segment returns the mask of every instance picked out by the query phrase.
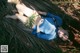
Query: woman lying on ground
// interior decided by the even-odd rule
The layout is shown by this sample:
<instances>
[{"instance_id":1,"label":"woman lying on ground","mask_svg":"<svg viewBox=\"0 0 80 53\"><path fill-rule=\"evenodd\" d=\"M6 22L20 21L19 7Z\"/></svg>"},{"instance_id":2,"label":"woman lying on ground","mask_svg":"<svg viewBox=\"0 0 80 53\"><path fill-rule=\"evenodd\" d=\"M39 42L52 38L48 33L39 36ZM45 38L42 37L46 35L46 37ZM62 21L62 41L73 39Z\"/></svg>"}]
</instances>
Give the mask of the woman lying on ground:
<instances>
[{"instance_id":1,"label":"woman lying on ground","mask_svg":"<svg viewBox=\"0 0 80 53\"><path fill-rule=\"evenodd\" d=\"M11 2L16 4L16 8L17 8L19 14L16 14L12 16L7 15L6 17L9 17L14 19L17 18L24 23L26 23L27 20L28 22L29 17L33 15L33 14L37 17L34 18L34 22L33 26L31 26L33 30L32 33L35 35L37 35L37 37L48 40L51 40L56 39L59 34L60 34L60 37L64 37L63 38L67 40L68 38L68 36L63 36L64 32L63 30L61 34L61 30L58 30L58 29L62 24L62 19L60 17L56 16L51 13L47 12L49 13L42 11L36 11L29 8L22 3L20 2L22 1L17 0L15 3L15 0L14 1L8 0L8 2ZM28 17L23 16L25 15ZM67 33L66 33L67 35L69 34ZM65 38L65 37L66 37L67 38Z\"/></svg>"}]
</instances>

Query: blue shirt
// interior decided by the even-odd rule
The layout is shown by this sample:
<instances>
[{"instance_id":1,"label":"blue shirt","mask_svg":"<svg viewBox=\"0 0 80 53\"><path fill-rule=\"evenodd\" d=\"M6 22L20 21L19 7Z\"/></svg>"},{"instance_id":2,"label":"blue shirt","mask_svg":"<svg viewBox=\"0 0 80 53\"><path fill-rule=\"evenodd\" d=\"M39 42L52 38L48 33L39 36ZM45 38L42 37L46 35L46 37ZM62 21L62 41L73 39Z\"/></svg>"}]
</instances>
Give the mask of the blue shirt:
<instances>
[{"instance_id":1,"label":"blue shirt","mask_svg":"<svg viewBox=\"0 0 80 53\"><path fill-rule=\"evenodd\" d=\"M46 13L48 14L44 17L45 16L42 16L43 22L39 27L40 29L40 33L37 33L37 26L34 27L32 33L33 34L37 36L39 38L41 38L47 40L52 40L56 38L57 34L57 27L61 26L62 24L62 19L61 18L50 13Z\"/></svg>"}]
</instances>

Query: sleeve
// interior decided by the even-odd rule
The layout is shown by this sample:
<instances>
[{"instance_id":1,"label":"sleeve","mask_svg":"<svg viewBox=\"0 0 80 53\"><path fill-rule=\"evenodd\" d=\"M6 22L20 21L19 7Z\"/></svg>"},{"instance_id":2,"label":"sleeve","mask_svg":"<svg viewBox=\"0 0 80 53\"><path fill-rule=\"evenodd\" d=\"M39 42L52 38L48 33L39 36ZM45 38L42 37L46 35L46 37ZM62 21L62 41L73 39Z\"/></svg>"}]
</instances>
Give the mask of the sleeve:
<instances>
[{"instance_id":1,"label":"sleeve","mask_svg":"<svg viewBox=\"0 0 80 53\"><path fill-rule=\"evenodd\" d=\"M58 16L54 15L50 13L47 13L47 15L45 15L55 19L56 20L56 24L58 27L62 25L62 19Z\"/></svg>"},{"instance_id":2,"label":"sleeve","mask_svg":"<svg viewBox=\"0 0 80 53\"><path fill-rule=\"evenodd\" d=\"M54 17L56 20L56 24L59 28L62 24L62 19L58 16L54 16Z\"/></svg>"}]
</instances>

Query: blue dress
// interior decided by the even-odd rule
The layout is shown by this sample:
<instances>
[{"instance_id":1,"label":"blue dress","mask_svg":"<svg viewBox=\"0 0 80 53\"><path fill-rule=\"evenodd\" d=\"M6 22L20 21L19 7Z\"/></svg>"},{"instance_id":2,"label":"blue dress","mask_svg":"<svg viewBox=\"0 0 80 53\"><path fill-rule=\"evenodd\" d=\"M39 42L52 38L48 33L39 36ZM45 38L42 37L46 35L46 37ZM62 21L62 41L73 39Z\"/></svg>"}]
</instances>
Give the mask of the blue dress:
<instances>
[{"instance_id":1,"label":"blue dress","mask_svg":"<svg viewBox=\"0 0 80 53\"><path fill-rule=\"evenodd\" d=\"M44 17L43 15L42 17L43 21L41 25L39 27L40 31L41 32L37 33L37 26L34 27L32 33L33 34L39 38L47 40L52 40L56 38L57 36L57 27L61 26L62 24L62 19L61 18L50 13L46 13L48 14Z\"/></svg>"}]
</instances>

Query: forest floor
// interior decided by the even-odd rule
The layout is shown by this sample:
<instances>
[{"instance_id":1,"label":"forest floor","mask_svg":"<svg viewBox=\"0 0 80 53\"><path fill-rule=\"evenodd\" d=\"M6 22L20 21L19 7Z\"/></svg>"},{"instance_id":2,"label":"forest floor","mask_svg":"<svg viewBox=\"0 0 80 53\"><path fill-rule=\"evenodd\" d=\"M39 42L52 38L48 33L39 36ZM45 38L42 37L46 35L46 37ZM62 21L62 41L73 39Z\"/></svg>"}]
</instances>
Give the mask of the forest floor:
<instances>
[{"instance_id":1,"label":"forest floor","mask_svg":"<svg viewBox=\"0 0 80 53\"><path fill-rule=\"evenodd\" d=\"M69 44L64 42L60 42L59 47L61 48L64 53L80 53L80 48L75 46L74 46L72 42ZM65 10L64 8L66 7L62 6L58 6L67 14L70 15L70 16L78 21L80 21L80 9L80 5L78 5L79 7L75 8L75 5L74 7L74 11L73 8L71 9L70 10L71 6L67 6L69 7ZM80 34L76 34L74 35L75 37L74 36L75 41L79 44L77 45L80 45ZM78 8L78 9L77 10L77 8Z\"/></svg>"},{"instance_id":2,"label":"forest floor","mask_svg":"<svg viewBox=\"0 0 80 53\"><path fill-rule=\"evenodd\" d=\"M80 48L78 48L73 45L69 45L65 43L61 43L63 44L59 44L59 46L63 52L64 53L80 53Z\"/></svg>"}]
</instances>

